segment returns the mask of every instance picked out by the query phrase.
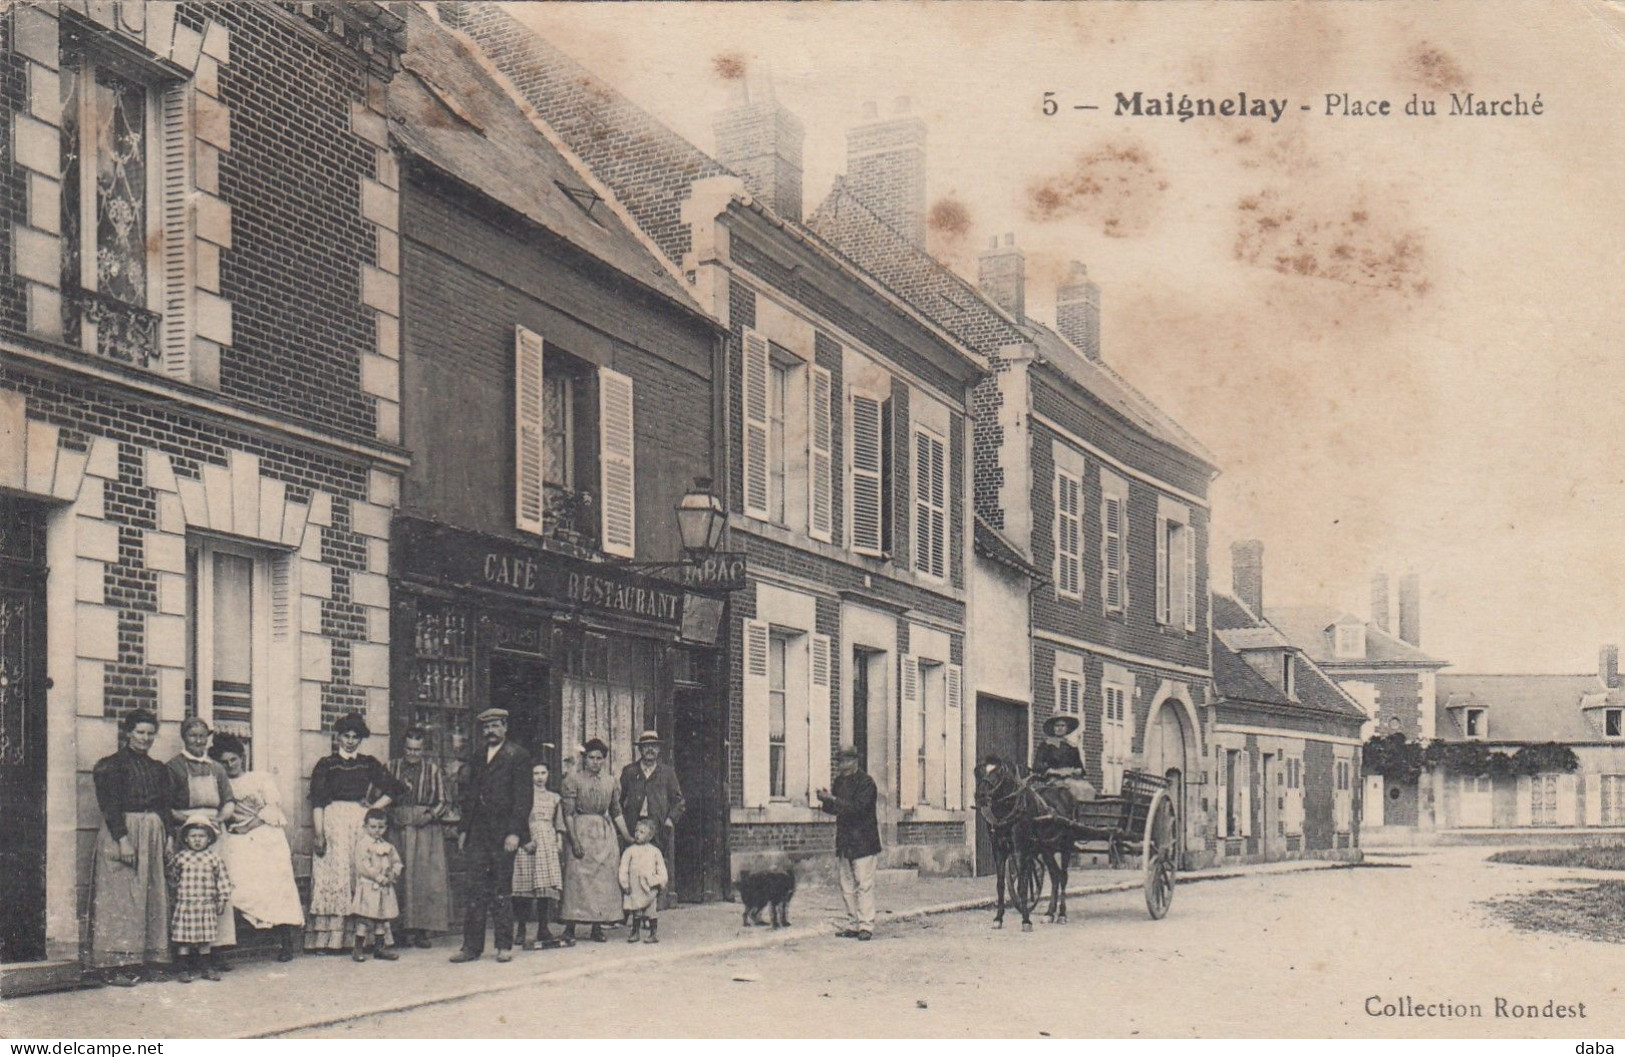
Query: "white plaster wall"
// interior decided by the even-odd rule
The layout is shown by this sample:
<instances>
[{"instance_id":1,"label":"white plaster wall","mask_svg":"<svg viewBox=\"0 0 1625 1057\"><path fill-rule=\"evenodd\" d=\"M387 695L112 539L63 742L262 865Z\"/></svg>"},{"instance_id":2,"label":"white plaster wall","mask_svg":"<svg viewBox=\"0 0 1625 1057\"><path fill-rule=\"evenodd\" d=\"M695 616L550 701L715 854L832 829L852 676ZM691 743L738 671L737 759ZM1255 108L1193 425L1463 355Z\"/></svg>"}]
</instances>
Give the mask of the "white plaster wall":
<instances>
[{"instance_id":1,"label":"white plaster wall","mask_svg":"<svg viewBox=\"0 0 1625 1057\"><path fill-rule=\"evenodd\" d=\"M966 702L974 703L976 693L985 693L1025 703L1032 701L1029 587L1028 579L978 557L972 564L974 606L968 616L967 660L975 682Z\"/></svg>"}]
</instances>

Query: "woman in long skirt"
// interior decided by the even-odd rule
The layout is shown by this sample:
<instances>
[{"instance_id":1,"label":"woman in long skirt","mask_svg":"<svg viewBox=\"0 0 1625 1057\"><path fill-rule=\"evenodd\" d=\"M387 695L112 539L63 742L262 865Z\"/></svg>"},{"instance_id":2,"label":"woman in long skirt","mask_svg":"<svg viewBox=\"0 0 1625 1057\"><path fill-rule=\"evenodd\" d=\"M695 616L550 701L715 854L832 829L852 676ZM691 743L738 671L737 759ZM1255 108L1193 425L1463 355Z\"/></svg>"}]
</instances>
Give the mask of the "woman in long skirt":
<instances>
[{"instance_id":1,"label":"woman in long skirt","mask_svg":"<svg viewBox=\"0 0 1625 1057\"><path fill-rule=\"evenodd\" d=\"M349 951L353 931L348 925L354 896L356 845L363 831L364 815L369 808L386 808L404 789L378 759L358 752L360 744L370 733L362 716L351 711L334 724L338 750L317 762L310 778L308 798L313 808L313 830L312 891L305 937L306 950Z\"/></svg>"},{"instance_id":2,"label":"woman in long skirt","mask_svg":"<svg viewBox=\"0 0 1625 1057\"><path fill-rule=\"evenodd\" d=\"M168 963L170 905L166 877L167 823L175 799L169 770L148 755L159 728L155 714L137 708L126 714L120 724L123 748L96 763L93 774L97 803L103 820L93 852L90 963L108 984L127 987L136 985L143 965Z\"/></svg>"},{"instance_id":3,"label":"woman in long skirt","mask_svg":"<svg viewBox=\"0 0 1625 1057\"><path fill-rule=\"evenodd\" d=\"M423 948L430 947L429 934L449 931L449 887L445 835L440 821L449 808L446 784L438 764L427 758L428 732L420 727L410 728L403 737L403 757L392 759L388 770L405 788L391 809L394 841L406 867L400 890L401 915L396 923L401 932L400 942Z\"/></svg>"},{"instance_id":4,"label":"woman in long skirt","mask_svg":"<svg viewBox=\"0 0 1625 1057\"><path fill-rule=\"evenodd\" d=\"M246 771L246 749L241 740L229 734L216 734L210 752L221 763L230 779L235 803L234 816L219 844L219 852L227 866L234 884L231 902L253 929L275 929L279 943L278 961L292 961L305 921L292 866L290 846L286 837L287 819L282 810L275 781L268 773Z\"/></svg>"},{"instance_id":5,"label":"woman in long skirt","mask_svg":"<svg viewBox=\"0 0 1625 1057\"><path fill-rule=\"evenodd\" d=\"M565 865L560 917L566 922L564 941L573 943L577 924L591 924L591 940L604 943L603 925L618 922L623 918L618 873L620 847L616 833L629 840L621 812L614 778L603 770L609 747L596 737L585 744L582 767L566 776L561 793L561 816L570 849Z\"/></svg>"}]
</instances>

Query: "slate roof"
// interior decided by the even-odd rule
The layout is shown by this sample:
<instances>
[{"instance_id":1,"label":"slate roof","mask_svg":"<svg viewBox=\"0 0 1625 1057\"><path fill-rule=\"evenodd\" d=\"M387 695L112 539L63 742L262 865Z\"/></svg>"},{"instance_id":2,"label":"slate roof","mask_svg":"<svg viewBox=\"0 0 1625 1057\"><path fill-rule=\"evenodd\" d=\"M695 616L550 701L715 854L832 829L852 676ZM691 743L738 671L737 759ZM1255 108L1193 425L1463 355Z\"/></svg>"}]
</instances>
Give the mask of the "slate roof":
<instances>
[{"instance_id":1,"label":"slate roof","mask_svg":"<svg viewBox=\"0 0 1625 1057\"><path fill-rule=\"evenodd\" d=\"M390 82L386 100L392 135L409 152L449 176L491 198L656 293L698 315L706 315L689 291L617 213L615 205L596 192L589 172L556 147L489 72L477 51L413 5L405 5L408 46L401 73Z\"/></svg>"},{"instance_id":2,"label":"slate roof","mask_svg":"<svg viewBox=\"0 0 1625 1057\"><path fill-rule=\"evenodd\" d=\"M1317 663L1331 667L1364 667L1386 665L1415 668L1444 668L1449 663L1435 658L1369 622L1363 622L1336 608L1323 606L1266 607L1266 618ZM1340 622L1351 621L1364 624L1366 631L1366 654L1363 659L1339 658L1335 655L1333 638L1328 629Z\"/></svg>"},{"instance_id":3,"label":"slate roof","mask_svg":"<svg viewBox=\"0 0 1625 1057\"><path fill-rule=\"evenodd\" d=\"M1219 699L1303 709L1319 713L1327 713L1362 722L1370 718L1364 710L1300 649L1294 648L1269 621L1254 614L1239 600L1220 592L1212 594L1213 653L1214 680ZM1289 696L1258 673L1240 655L1247 648L1294 649L1294 695Z\"/></svg>"},{"instance_id":4,"label":"slate roof","mask_svg":"<svg viewBox=\"0 0 1625 1057\"><path fill-rule=\"evenodd\" d=\"M976 554L989 560L1016 570L1034 580L1047 583L1048 579L1042 571L1027 558L1017 546L990 524L980 515L976 515L974 521L974 545Z\"/></svg>"},{"instance_id":5,"label":"slate roof","mask_svg":"<svg viewBox=\"0 0 1625 1057\"><path fill-rule=\"evenodd\" d=\"M1033 320L1015 320L974 286L882 220L868 206L845 189L844 180L838 177L831 192L808 219L807 224L877 278L972 347L991 357L1003 346L1031 342L1047 362L1135 428L1216 468L1216 459L1209 450L1105 363L1087 358L1051 328Z\"/></svg>"},{"instance_id":6,"label":"slate roof","mask_svg":"<svg viewBox=\"0 0 1625 1057\"><path fill-rule=\"evenodd\" d=\"M1581 707L1591 703L1625 706L1625 695L1617 689L1609 693L1596 674L1575 675L1553 674L1440 674L1436 681L1436 735L1445 740L1465 740L1462 707L1487 707L1488 742L1600 742L1605 740Z\"/></svg>"}]
</instances>

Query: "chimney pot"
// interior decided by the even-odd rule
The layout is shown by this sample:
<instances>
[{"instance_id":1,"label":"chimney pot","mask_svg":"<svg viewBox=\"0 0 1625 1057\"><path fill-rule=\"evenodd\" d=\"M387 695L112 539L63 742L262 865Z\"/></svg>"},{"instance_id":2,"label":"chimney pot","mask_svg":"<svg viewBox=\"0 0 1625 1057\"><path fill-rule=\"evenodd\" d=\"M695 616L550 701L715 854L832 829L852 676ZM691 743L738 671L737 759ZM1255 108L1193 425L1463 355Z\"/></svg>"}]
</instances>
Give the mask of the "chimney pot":
<instances>
[{"instance_id":1,"label":"chimney pot","mask_svg":"<svg viewBox=\"0 0 1625 1057\"><path fill-rule=\"evenodd\" d=\"M1264 546L1261 540L1240 540L1232 544L1232 585L1235 596L1256 615L1262 617L1264 613L1263 604L1263 560Z\"/></svg>"},{"instance_id":2,"label":"chimney pot","mask_svg":"<svg viewBox=\"0 0 1625 1057\"><path fill-rule=\"evenodd\" d=\"M847 131L847 173L843 187L893 229L916 246L924 248L926 241L926 125L920 118L900 112L882 119L874 102L864 104L862 122Z\"/></svg>"},{"instance_id":3,"label":"chimney pot","mask_svg":"<svg viewBox=\"0 0 1625 1057\"><path fill-rule=\"evenodd\" d=\"M800 120L775 99L770 80L753 98L746 78L735 84L732 103L714 117L717 160L740 176L748 193L787 220L798 223L802 220L802 155L804 132Z\"/></svg>"},{"instance_id":4,"label":"chimney pot","mask_svg":"<svg viewBox=\"0 0 1625 1057\"><path fill-rule=\"evenodd\" d=\"M1599 676L1605 687L1609 689L1616 689L1620 687L1619 656L1619 646L1615 644L1608 644L1601 647L1599 654Z\"/></svg>"}]
</instances>

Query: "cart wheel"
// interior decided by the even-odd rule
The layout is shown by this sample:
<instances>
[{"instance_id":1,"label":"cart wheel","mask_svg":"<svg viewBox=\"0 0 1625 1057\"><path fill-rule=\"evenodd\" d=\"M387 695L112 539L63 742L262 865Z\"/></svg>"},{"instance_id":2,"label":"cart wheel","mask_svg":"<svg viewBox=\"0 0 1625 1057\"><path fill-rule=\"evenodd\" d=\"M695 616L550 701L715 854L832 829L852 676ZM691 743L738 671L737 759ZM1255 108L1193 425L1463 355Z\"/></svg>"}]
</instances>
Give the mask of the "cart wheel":
<instances>
[{"instance_id":1,"label":"cart wheel","mask_svg":"<svg viewBox=\"0 0 1625 1057\"><path fill-rule=\"evenodd\" d=\"M1143 842L1143 866L1145 873L1145 888L1147 908L1152 919L1159 920L1167 914L1173 897L1177 868L1177 818L1172 801L1165 790L1157 790L1147 811L1147 822Z\"/></svg>"}]
</instances>

